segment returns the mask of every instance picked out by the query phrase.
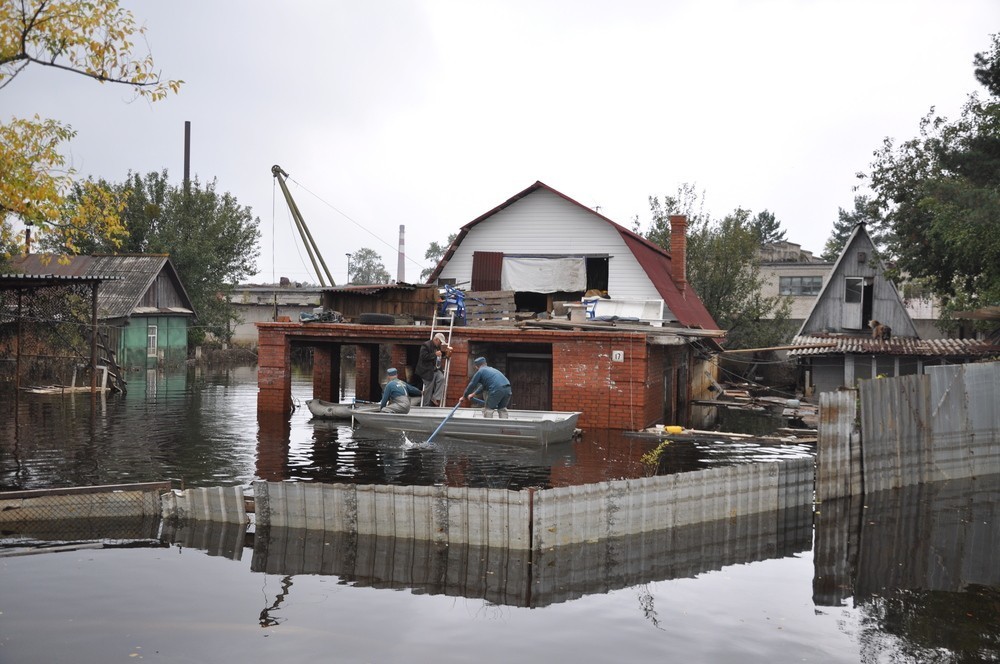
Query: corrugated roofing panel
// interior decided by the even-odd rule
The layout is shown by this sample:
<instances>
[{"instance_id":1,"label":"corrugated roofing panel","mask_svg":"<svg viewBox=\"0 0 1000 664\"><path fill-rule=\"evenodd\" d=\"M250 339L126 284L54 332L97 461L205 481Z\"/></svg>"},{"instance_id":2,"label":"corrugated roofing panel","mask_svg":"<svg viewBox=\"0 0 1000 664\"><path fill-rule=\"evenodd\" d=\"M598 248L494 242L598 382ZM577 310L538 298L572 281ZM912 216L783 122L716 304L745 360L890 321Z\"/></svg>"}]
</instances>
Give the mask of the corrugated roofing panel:
<instances>
[{"instance_id":1,"label":"corrugated roofing panel","mask_svg":"<svg viewBox=\"0 0 1000 664\"><path fill-rule=\"evenodd\" d=\"M893 338L888 341L875 340L868 336L846 336L824 335L808 336L800 335L793 338L793 344L804 348L789 351L789 356L823 356L849 354L940 357L986 357L991 355L1000 354L1000 347L987 341L967 339L933 339Z\"/></svg>"}]
</instances>

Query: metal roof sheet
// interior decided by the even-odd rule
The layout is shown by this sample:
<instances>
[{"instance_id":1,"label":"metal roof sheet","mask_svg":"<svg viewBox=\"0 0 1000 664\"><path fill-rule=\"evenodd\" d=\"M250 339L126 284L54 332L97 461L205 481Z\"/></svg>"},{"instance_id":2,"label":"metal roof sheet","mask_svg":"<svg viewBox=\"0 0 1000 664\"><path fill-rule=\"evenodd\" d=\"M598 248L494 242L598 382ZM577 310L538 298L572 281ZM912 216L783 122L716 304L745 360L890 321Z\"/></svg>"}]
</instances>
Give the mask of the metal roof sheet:
<instances>
[{"instance_id":1,"label":"metal roof sheet","mask_svg":"<svg viewBox=\"0 0 1000 664\"><path fill-rule=\"evenodd\" d=\"M165 270L184 302L191 308L191 302L167 254L131 254L111 255L105 254L72 256L63 262L44 254L31 254L12 261L16 267L31 275L46 275L107 278L98 290L98 303L99 315L103 318L126 318L131 315L158 275Z\"/></svg>"},{"instance_id":2,"label":"metal roof sheet","mask_svg":"<svg viewBox=\"0 0 1000 664\"><path fill-rule=\"evenodd\" d=\"M852 354L939 357L985 357L1000 354L1000 346L984 340L964 339L923 339L899 337L884 341L865 336L819 335L811 336L799 335L793 338L793 345L805 347L797 350L789 350L788 355L794 357Z\"/></svg>"}]
</instances>

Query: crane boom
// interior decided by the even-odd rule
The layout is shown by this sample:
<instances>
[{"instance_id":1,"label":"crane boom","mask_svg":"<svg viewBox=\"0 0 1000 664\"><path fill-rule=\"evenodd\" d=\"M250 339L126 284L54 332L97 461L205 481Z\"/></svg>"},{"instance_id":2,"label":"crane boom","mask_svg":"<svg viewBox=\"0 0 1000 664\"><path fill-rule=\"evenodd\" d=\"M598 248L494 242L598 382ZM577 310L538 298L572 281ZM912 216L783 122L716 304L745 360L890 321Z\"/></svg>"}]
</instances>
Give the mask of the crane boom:
<instances>
[{"instance_id":1,"label":"crane boom","mask_svg":"<svg viewBox=\"0 0 1000 664\"><path fill-rule=\"evenodd\" d=\"M323 276L325 274L331 287L336 285L319 250L285 182L289 175L278 165L273 165L271 169L272 174L277 180L308 254L321 286L326 287ZM322 268L322 273L317 263L317 258Z\"/></svg>"}]
</instances>

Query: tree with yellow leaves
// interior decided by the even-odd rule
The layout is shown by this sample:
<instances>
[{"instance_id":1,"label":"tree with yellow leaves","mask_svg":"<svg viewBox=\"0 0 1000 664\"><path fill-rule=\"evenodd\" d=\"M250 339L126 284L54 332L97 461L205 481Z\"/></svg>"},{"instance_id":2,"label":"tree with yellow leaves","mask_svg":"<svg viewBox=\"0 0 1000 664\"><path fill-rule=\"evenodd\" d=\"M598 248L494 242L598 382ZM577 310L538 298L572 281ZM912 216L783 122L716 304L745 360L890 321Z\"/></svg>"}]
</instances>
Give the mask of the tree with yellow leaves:
<instances>
[{"instance_id":1,"label":"tree with yellow leaves","mask_svg":"<svg viewBox=\"0 0 1000 664\"><path fill-rule=\"evenodd\" d=\"M118 0L4 0L0 5L0 91L7 87L30 65L53 68L92 78L99 82L121 84L132 88L136 95L155 102L178 90L183 81L161 79L150 54L136 56L133 40L145 34L145 27L137 24L131 12L120 7ZM82 195L68 198L77 174L66 162L60 148L76 134L67 124L37 116L29 119L13 118L0 125L0 262L22 242L14 228L15 220L33 227L39 236L58 231L70 252L78 239L98 236L115 244L126 232L118 217L124 203L112 193L89 182L82 184Z\"/></svg>"}]
</instances>

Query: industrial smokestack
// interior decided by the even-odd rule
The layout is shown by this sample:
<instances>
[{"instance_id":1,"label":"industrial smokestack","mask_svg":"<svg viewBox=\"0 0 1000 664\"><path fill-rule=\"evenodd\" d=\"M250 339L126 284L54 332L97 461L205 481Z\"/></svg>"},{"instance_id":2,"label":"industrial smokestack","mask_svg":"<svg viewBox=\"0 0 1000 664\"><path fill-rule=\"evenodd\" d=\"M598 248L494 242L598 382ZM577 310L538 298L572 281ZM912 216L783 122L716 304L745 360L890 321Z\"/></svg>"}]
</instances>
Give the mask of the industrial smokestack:
<instances>
[{"instance_id":1,"label":"industrial smokestack","mask_svg":"<svg viewBox=\"0 0 1000 664\"><path fill-rule=\"evenodd\" d=\"M397 283L405 283L405 243L404 241L405 225L400 224L399 229L398 258L397 269Z\"/></svg>"},{"instance_id":2,"label":"industrial smokestack","mask_svg":"<svg viewBox=\"0 0 1000 664\"><path fill-rule=\"evenodd\" d=\"M190 149L191 125L190 121L185 121L184 146L184 161L183 184L186 191L189 187L190 177Z\"/></svg>"}]
</instances>

